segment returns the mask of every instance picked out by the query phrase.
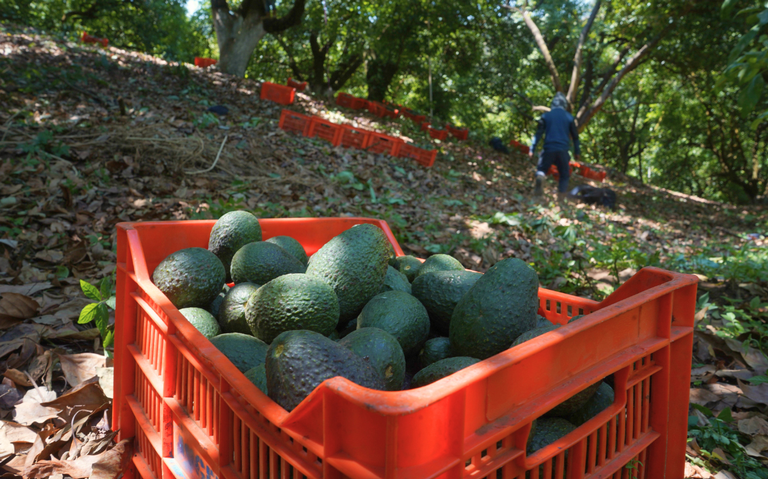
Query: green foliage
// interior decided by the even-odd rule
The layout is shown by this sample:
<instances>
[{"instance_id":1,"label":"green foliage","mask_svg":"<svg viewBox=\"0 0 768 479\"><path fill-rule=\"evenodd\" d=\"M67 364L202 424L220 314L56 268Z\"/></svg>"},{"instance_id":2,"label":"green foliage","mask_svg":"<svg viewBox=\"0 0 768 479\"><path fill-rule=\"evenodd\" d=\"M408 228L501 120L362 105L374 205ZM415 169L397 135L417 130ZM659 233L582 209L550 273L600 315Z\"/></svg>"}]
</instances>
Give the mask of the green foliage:
<instances>
[{"instance_id":1,"label":"green foliage","mask_svg":"<svg viewBox=\"0 0 768 479\"><path fill-rule=\"evenodd\" d=\"M717 416L709 409L700 405L692 404L693 408L700 412L702 416L693 415L689 417L688 426L688 432L689 440L696 439L702 454L709 461L715 463L723 463L727 460L731 464L729 469L742 479L768 479L768 472L761 463L747 454L744 446L749 443L749 438L739 432L734 426L735 421L732 416L730 408L723 409ZM719 450L727 454L728 458L720 457L713 451Z\"/></svg>"},{"instance_id":2,"label":"green foliage","mask_svg":"<svg viewBox=\"0 0 768 479\"><path fill-rule=\"evenodd\" d=\"M84 306L79 315L78 324L85 324L94 322L100 333L105 354L110 354L107 348L113 347L114 341L114 326L110 325L109 318L110 318L109 309L115 310L114 286L111 277L106 277L102 279L98 288L83 280L80 280L80 285L83 292L86 297L95 302Z\"/></svg>"}]
</instances>

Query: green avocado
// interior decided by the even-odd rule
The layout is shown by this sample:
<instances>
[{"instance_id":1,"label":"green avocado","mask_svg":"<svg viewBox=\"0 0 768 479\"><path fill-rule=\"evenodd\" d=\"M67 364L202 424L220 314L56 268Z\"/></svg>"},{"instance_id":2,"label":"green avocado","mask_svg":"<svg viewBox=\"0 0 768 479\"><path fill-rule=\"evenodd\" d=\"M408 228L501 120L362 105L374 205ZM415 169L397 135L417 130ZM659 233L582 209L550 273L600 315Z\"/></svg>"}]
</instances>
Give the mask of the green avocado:
<instances>
[{"instance_id":1,"label":"green avocado","mask_svg":"<svg viewBox=\"0 0 768 479\"><path fill-rule=\"evenodd\" d=\"M480 362L478 359L467 357L451 357L436 362L424 368L414 375L411 385L412 388L418 388L432 383L450 375L460 370Z\"/></svg>"},{"instance_id":2,"label":"green avocado","mask_svg":"<svg viewBox=\"0 0 768 479\"><path fill-rule=\"evenodd\" d=\"M594 394L584 406L567 416L567 419L576 426L580 426L585 423L610 406L614 403L614 392L613 388L604 382L600 382L599 386Z\"/></svg>"},{"instance_id":3,"label":"green avocado","mask_svg":"<svg viewBox=\"0 0 768 479\"><path fill-rule=\"evenodd\" d=\"M383 285L378 292L381 293L388 291L397 290L411 294L412 289L411 285L406 276L391 266L388 266Z\"/></svg>"},{"instance_id":4,"label":"green avocado","mask_svg":"<svg viewBox=\"0 0 768 479\"><path fill-rule=\"evenodd\" d=\"M602 383L603 382L596 382L557 405L545 414L545 417L557 417L566 418L586 405L594 395Z\"/></svg>"},{"instance_id":5,"label":"green avocado","mask_svg":"<svg viewBox=\"0 0 768 479\"><path fill-rule=\"evenodd\" d=\"M244 308L246 321L253 335L269 344L281 333L290 330L311 330L328 337L335 330L339 317L339 307L336 295L332 288L318 278L304 274L287 274L274 279L256 290L249 298Z\"/></svg>"},{"instance_id":6,"label":"green avocado","mask_svg":"<svg viewBox=\"0 0 768 479\"><path fill-rule=\"evenodd\" d=\"M297 406L319 385L326 380L337 376L341 376L361 386L378 390L384 390L384 382L373 366L351 350L316 332L304 330L294 330L281 333L268 348L266 360L267 385L270 398L286 410L291 411Z\"/></svg>"},{"instance_id":7,"label":"green avocado","mask_svg":"<svg viewBox=\"0 0 768 479\"><path fill-rule=\"evenodd\" d=\"M450 344L450 339L446 337L436 337L434 338L428 339L419 354L419 365L424 368L438 361L454 356L454 354Z\"/></svg>"},{"instance_id":8,"label":"green avocado","mask_svg":"<svg viewBox=\"0 0 768 479\"><path fill-rule=\"evenodd\" d=\"M536 427L529 437L527 447L527 451L529 455L534 453L544 447L553 443L576 429L576 426L565 419L559 418L539 418L536 422Z\"/></svg>"},{"instance_id":9,"label":"green avocado","mask_svg":"<svg viewBox=\"0 0 768 479\"><path fill-rule=\"evenodd\" d=\"M452 314L457 304L469 290L483 275L477 272L463 270L461 271L436 271L418 276L412 283L412 295L422 303L428 311L432 327L441 334L447 336L449 332Z\"/></svg>"},{"instance_id":10,"label":"green avocado","mask_svg":"<svg viewBox=\"0 0 768 479\"><path fill-rule=\"evenodd\" d=\"M232 258L231 267L232 280L237 284L244 282L249 282L262 285L282 275L296 273L304 273L306 268L301 262L281 247L275 244L262 241L249 243L238 250Z\"/></svg>"},{"instance_id":11,"label":"green avocado","mask_svg":"<svg viewBox=\"0 0 768 479\"><path fill-rule=\"evenodd\" d=\"M529 340L557 329L561 326L557 325L551 324L539 327L538 327L525 332L516 338L511 347L517 346L518 345Z\"/></svg>"},{"instance_id":12,"label":"green avocado","mask_svg":"<svg viewBox=\"0 0 768 479\"><path fill-rule=\"evenodd\" d=\"M179 309L180 313L204 336L209 339L221 333L219 325L214 317L205 309L194 307Z\"/></svg>"},{"instance_id":13,"label":"green avocado","mask_svg":"<svg viewBox=\"0 0 768 479\"><path fill-rule=\"evenodd\" d=\"M389 291L375 296L366 304L358 317L357 328L376 327L388 332L398 340L406 356L410 356L419 352L429 335L430 325L428 314L423 305L415 298L409 294L401 291Z\"/></svg>"},{"instance_id":14,"label":"green avocado","mask_svg":"<svg viewBox=\"0 0 768 479\"><path fill-rule=\"evenodd\" d=\"M210 340L213 345L232 362L234 366L242 372L246 371L264 363L268 345L259 339L252 336L240 333L225 333L214 337Z\"/></svg>"},{"instance_id":15,"label":"green avocado","mask_svg":"<svg viewBox=\"0 0 768 479\"><path fill-rule=\"evenodd\" d=\"M378 328L369 327L354 331L339 341L340 344L348 348L367 361L378 371L384 381L386 390L393 391L402 389L406 363L403 351L397 340L387 332Z\"/></svg>"},{"instance_id":16,"label":"green avocado","mask_svg":"<svg viewBox=\"0 0 768 479\"><path fill-rule=\"evenodd\" d=\"M517 258L501 260L492 267L469 289L456 306L451 319L449 335L453 348L457 355L486 359L507 349L518 336L534 327L537 319L538 297L538 278L536 273L528 264Z\"/></svg>"},{"instance_id":17,"label":"green avocado","mask_svg":"<svg viewBox=\"0 0 768 479\"><path fill-rule=\"evenodd\" d=\"M268 395L268 390L267 385L265 364L261 364L251 369L250 369L244 373L244 376L255 385L266 395Z\"/></svg>"},{"instance_id":18,"label":"green avocado","mask_svg":"<svg viewBox=\"0 0 768 479\"><path fill-rule=\"evenodd\" d=\"M287 236L275 236L264 241L278 245L284 249L293 256L299 260L306 266L308 263L308 257L304 248L298 241L291 237Z\"/></svg>"},{"instance_id":19,"label":"green avocado","mask_svg":"<svg viewBox=\"0 0 768 479\"><path fill-rule=\"evenodd\" d=\"M248 282L243 282L232 287L225 297L219 310L218 321L223 332L228 333L237 332L250 335L252 333L245 318L245 305L249 297L258 290L259 285Z\"/></svg>"},{"instance_id":20,"label":"green avocado","mask_svg":"<svg viewBox=\"0 0 768 479\"><path fill-rule=\"evenodd\" d=\"M367 223L354 226L333 238L319 249L309 260L306 274L320 279L333 288L337 296L340 310L340 322L344 324L357 316L369 300L379 292L384 282L390 256L393 249L386 236L379 227Z\"/></svg>"},{"instance_id":21,"label":"green avocado","mask_svg":"<svg viewBox=\"0 0 768 479\"><path fill-rule=\"evenodd\" d=\"M417 258L411 255L403 256L394 258L398 265L397 270L405 275L409 282L413 282L419 269L422 267L423 262Z\"/></svg>"},{"instance_id":22,"label":"green avocado","mask_svg":"<svg viewBox=\"0 0 768 479\"><path fill-rule=\"evenodd\" d=\"M464 271L465 269L463 265L458 260L451 256L446 254L436 254L429 257L423 264L416 273L416 278L425 274L436 271Z\"/></svg>"},{"instance_id":23,"label":"green avocado","mask_svg":"<svg viewBox=\"0 0 768 479\"><path fill-rule=\"evenodd\" d=\"M180 250L171 254L161 261L152 273L152 281L168 298L179 309L190 307L206 308L211 304L220 292L225 283L225 273L224 266L218 257L204 248L193 247Z\"/></svg>"},{"instance_id":24,"label":"green avocado","mask_svg":"<svg viewBox=\"0 0 768 479\"><path fill-rule=\"evenodd\" d=\"M246 244L253 242L261 241L262 237L262 232L258 219L251 213L243 210L229 212L223 215L214 225L210 234L208 249L220 259L224 266L228 282L230 280L230 266L232 258L237 251Z\"/></svg>"}]
</instances>

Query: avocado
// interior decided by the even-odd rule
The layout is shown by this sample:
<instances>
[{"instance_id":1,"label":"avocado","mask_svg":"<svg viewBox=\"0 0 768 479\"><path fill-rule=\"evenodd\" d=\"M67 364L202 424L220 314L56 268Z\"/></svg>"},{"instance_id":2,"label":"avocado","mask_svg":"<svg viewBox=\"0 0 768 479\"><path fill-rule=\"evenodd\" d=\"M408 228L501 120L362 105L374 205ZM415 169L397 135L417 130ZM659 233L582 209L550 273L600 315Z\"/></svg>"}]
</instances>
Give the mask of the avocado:
<instances>
[{"instance_id":1,"label":"avocado","mask_svg":"<svg viewBox=\"0 0 768 479\"><path fill-rule=\"evenodd\" d=\"M436 271L418 276L412 284L412 293L425 307L428 311L432 327L441 334L447 336L449 332L451 318L456 305L483 274L475 272L463 270L461 271Z\"/></svg>"},{"instance_id":2,"label":"avocado","mask_svg":"<svg viewBox=\"0 0 768 479\"><path fill-rule=\"evenodd\" d=\"M537 328L545 326L549 326L553 324L552 322L551 322L543 316L539 315L537 315L537 319L536 321L535 328Z\"/></svg>"},{"instance_id":3,"label":"avocado","mask_svg":"<svg viewBox=\"0 0 768 479\"><path fill-rule=\"evenodd\" d=\"M304 273L306 268L301 262L281 247L271 243L261 241L249 243L238 250L232 258L231 267L232 280L237 284L243 282L249 282L264 285L273 279L286 274L297 273Z\"/></svg>"},{"instance_id":4,"label":"avocado","mask_svg":"<svg viewBox=\"0 0 768 479\"><path fill-rule=\"evenodd\" d=\"M446 337L437 337L435 338L428 339L419 354L419 363L422 369L438 361L454 356L450 343L450 339Z\"/></svg>"},{"instance_id":5,"label":"avocado","mask_svg":"<svg viewBox=\"0 0 768 479\"><path fill-rule=\"evenodd\" d=\"M423 262L417 258L411 255L403 256L394 258L398 265L397 270L405 275L411 284L414 280L418 271L422 267Z\"/></svg>"},{"instance_id":6,"label":"avocado","mask_svg":"<svg viewBox=\"0 0 768 479\"><path fill-rule=\"evenodd\" d=\"M378 227L367 223L354 226L333 238L320 248L309 260L306 274L321 279L334 289L338 298L340 310L340 322L344 324L357 316L368 301L377 294L384 282L392 247L383 231Z\"/></svg>"},{"instance_id":7,"label":"avocado","mask_svg":"<svg viewBox=\"0 0 768 479\"><path fill-rule=\"evenodd\" d=\"M231 211L219 218L212 228L209 239L208 249L220 259L225 268L226 280L230 282L230 266L232 258L239 249L248 243L262 241L262 231L257 218L248 211Z\"/></svg>"},{"instance_id":8,"label":"avocado","mask_svg":"<svg viewBox=\"0 0 768 479\"><path fill-rule=\"evenodd\" d=\"M250 296L245 306L245 319L253 335L268 343L284 331L295 330L310 330L328 336L335 330L339 316L339 307L336 295L332 288L318 278L304 274L287 274L274 279L261 287Z\"/></svg>"},{"instance_id":9,"label":"avocado","mask_svg":"<svg viewBox=\"0 0 768 479\"><path fill-rule=\"evenodd\" d=\"M577 315L573 317L569 320L567 324L573 323L574 322L584 317L586 315L580 314L582 315Z\"/></svg>"},{"instance_id":10,"label":"avocado","mask_svg":"<svg viewBox=\"0 0 768 479\"><path fill-rule=\"evenodd\" d=\"M436 362L426 367L414 375L411 386L413 388L421 387L432 383L438 380L448 376L460 370L480 362L478 359L467 357L451 357Z\"/></svg>"},{"instance_id":11,"label":"avocado","mask_svg":"<svg viewBox=\"0 0 768 479\"><path fill-rule=\"evenodd\" d=\"M204 336L209 339L221 333L219 325L214 317L209 312L204 309L195 307L191 307L187 308L183 308L179 310L182 315Z\"/></svg>"},{"instance_id":12,"label":"avocado","mask_svg":"<svg viewBox=\"0 0 768 479\"><path fill-rule=\"evenodd\" d=\"M564 418L569 416L579 410L592 398L602 383L603 382L597 382L580 391L553 408L545 414L545 417L559 417Z\"/></svg>"},{"instance_id":13,"label":"avocado","mask_svg":"<svg viewBox=\"0 0 768 479\"><path fill-rule=\"evenodd\" d=\"M306 266L308 263L308 257L304 248L298 241L291 237L287 236L275 236L264 241L280 246Z\"/></svg>"},{"instance_id":14,"label":"avocado","mask_svg":"<svg viewBox=\"0 0 768 479\"><path fill-rule=\"evenodd\" d=\"M538 306L538 276L528 264L517 258L508 258L497 263L486 272L467 292L455 307L451 320L449 334L452 346L457 355L486 359L509 348L513 341L523 333L533 328L536 322L536 313Z\"/></svg>"},{"instance_id":15,"label":"avocado","mask_svg":"<svg viewBox=\"0 0 768 479\"><path fill-rule=\"evenodd\" d=\"M513 347L518 345L529 340L557 329L561 326L557 325L551 324L539 327L538 327L525 332L516 338L510 347Z\"/></svg>"},{"instance_id":16,"label":"avocado","mask_svg":"<svg viewBox=\"0 0 768 479\"><path fill-rule=\"evenodd\" d=\"M223 332L228 333L237 332L245 334L252 334L251 330L245 318L245 305L249 297L258 290L259 285L249 282L245 282L234 285L224 298L219 311L218 320L220 326Z\"/></svg>"},{"instance_id":17,"label":"avocado","mask_svg":"<svg viewBox=\"0 0 768 479\"><path fill-rule=\"evenodd\" d=\"M277 336L268 349L266 360L267 385L270 398L286 410L291 411L297 406L320 384L327 379L341 376L361 386L378 390L384 390L384 383L379 374L372 365L349 349L316 332L305 330L285 331Z\"/></svg>"},{"instance_id":18,"label":"avocado","mask_svg":"<svg viewBox=\"0 0 768 479\"><path fill-rule=\"evenodd\" d=\"M422 304L415 298L407 293L400 291L389 291L375 296L366 304L358 317L357 328L376 327L388 332L398 340L406 356L418 353L420 349L428 337L430 328L428 313Z\"/></svg>"},{"instance_id":19,"label":"avocado","mask_svg":"<svg viewBox=\"0 0 768 479\"><path fill-rule=\"evenodd\" d=\"M392 335L381 329L373 327L369 327L354 331L340 340L339 344L345 346L370 363L379 373L384 381L385 389L389 391L401 390L404 378L406 362L403 351L399 343Z\"/></svg>"},{"instance_id":20,"label":"avocado","mask_svg":"<svg viewBox=\"0 0 768 479\"><path fill-rule=\"evenodd\" d=\"M203 248L194 247L180 250L171 254L161 261L152 273L152 281L168 298L177 308L196 307L207 308L220 292L225 282L225 273L223 264L217 256Z\"/></svg>"},{"instance_id":21,"label":"avocado","mask_svg":"<svg viewBox=\"0 0 768 479\"><path fill-rule=\"evenodd\" d=\"M576 429L576 426L564 419L560 418L539 418L534 432L533 430L529 437L527 445L527 451L529 455L534 453L544 447L553 443Z\"/></svg>"},{"instance_id":22,"label":"avocado","mask_svg":"<svg viewBox=\"0 0 768 479\"><path fill-rule=\"evenodd\" d=\"M250 369L244 373L244 376L255 385L266 395L268 395L268 390L267 385L265 364L262 364Z\"/></svg>"},{"instance_id":23,"label":"avocado","mask_svg":"<svg viewBox=\"0 0 768 479\"><path fill-rule=\"evenodd\" d=\"M436 254L429 257L423 264L416 273L415 278L434 271L464 271L465 269L463 265L458 260L451 256L446 254Z\"/></svg>"},{"instance_id":24,"label":"avocado","mask_svg":"<svg viewBox=\"0 0 768 479\"><path fill-rule=\"evenodd\" d=\"M214 337L210 340L213 345L232 362L234 366L242 372L248 371L250 369L264 363L268 345L259 339L252 336L240 333L225 333Z\"/></svg>"},{"instance_id":25,"label":"avocado","mask_svg":"<svg viewBox=\"0 0 768 479\"><path fill-rule=\"evenodd\" d=\"M580 426L585 423L610 406L614 403L614 391L609 385L604 382L600 382L599 386L594 394L585 405L566 417L566 419L576 426Z\"/></svg>"},{"instance_id":26,"label":"avocado","mask_svg":"<svg viewBox=\"0 0 768 479\"><path fill-rule=\"evenodd\" d=\"M412 290L411 285L406 276L391 266L388 266L384 281L384 283L378 293L395 290L402 291L411 294Z\"/></svg>"},{"instance_id":27,"label":"avocado","mask_svg":"<svg viewBox=\"0 0 768 479\"><path fill-rule=\"evenodd\" d=\"M215 318L218 317L219 311L224 298L230 289L230 287L226 284L224 284L221 291L206 309L206 310L212 314Z\"/></svg>"}]
</instances>

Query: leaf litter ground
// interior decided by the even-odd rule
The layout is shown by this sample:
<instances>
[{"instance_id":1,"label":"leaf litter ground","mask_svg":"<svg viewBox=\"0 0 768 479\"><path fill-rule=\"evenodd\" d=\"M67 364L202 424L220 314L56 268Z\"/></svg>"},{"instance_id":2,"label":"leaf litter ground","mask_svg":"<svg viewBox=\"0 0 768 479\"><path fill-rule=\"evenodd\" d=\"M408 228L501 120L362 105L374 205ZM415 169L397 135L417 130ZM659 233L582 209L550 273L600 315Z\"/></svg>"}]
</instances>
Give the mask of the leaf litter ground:
<instances>
[{"instance_id":1,"label":"leaf litter ground","mask_svg":"<svg viewBox=\"0 0 768 479\"><path fill-rule=\"evenodd\" d=\"M606 185L620 193L618 207L612 211L593 206L531 201L533 165L524 155L496 153L479 140L459 143L432 141L407 120L384 121L369 114L336 108L331 102L298 93L292 109L340 122L393 134L439 149L436 165L428 170L412 161L339 148L278 130L277 125L282 106L259 99L259 83L119 49L87 47L30 31L2 27L0 94L0 334L0 460L6 477L115 477L132 455L129 443L116 444L110 427L111 363L104 355L98 328L76 323L81 310L92 302L81 293L80 279L96 284L115 273L115 226L118 222L214 218L232 209L249 209L261 217L357 215L386 218L406 252L423 258L435 253L452 254L468 268L484 271L503 258L518 257L534 264L545 287L600 300L644 264L691 266L680 258L702 257L716 249L748 251L764 247L763 239L746 235L756 231L765 209L736 207L644 185L611 170ZM768 363L761 351L759 327L733 333L727 314L754 298L751 318L765 321L768 290L765 278L723 274L702 276L701 290L709 292L699 312L692 379L692 430L710 431L721 422L751 440L745 449L750 457L768 464L768 385L754 379L765 375ZM698 444L707 439L697 436L689 443L687 477L734 477L733 452ZM227 107L226 116L208 111L215 104ZM574 175L571 186L590 182Z\"/></svg>"}]
</instances>

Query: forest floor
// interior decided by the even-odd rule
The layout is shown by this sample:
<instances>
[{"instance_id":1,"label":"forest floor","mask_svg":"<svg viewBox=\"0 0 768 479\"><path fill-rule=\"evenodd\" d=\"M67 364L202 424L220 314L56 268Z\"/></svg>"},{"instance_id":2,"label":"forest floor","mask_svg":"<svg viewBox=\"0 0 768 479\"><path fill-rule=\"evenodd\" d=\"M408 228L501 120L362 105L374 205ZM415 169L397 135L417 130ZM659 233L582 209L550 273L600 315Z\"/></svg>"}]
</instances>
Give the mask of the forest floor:
<instances>
[{"instance_id":1,"label":"forest floor","mask_svg":"<svg viewBox=\"0 0 768 479\"><path fill-rule=\"evenodd\" d=\"M116 261L116 226L119 222L216 218L228 211L247 208L259 217L365 216L386 219L406 253L424 258L434 253L450 253L468 268L484 271L503 258L518 257L535 266L543 287L600 301L644 265L697 274L701 277L692 371L687 478L761 478L768 461L768 361L763 353L768 350L768 267L766 209L718 203L643 184L612 170L603 185L618 192L615 210L581 204L530 201L534 164L522 153L501 154L487 147L487 139L473 137L467 142L430 140L407 119L386 121L299 93L290 109L407 138L440 150L433 168L425 168L411 160L374 155L364 151L338 148L277 129L282 106L259 99L260 83L114 48L102 49L0 25L0 361L4 377L0 386L0 461L5 477L105 477L113 477L130 457L130 444L115 444L110 430L111 360L104 355L100 328L78 322L82 308L110 296ZM81 279L103 289L84 296ZM210 113L209 106L226 106L227 115ZM594 184L574 175L570 185ZM554 197L554 180L547 183Z\"/></svg>"}]
</instances>

